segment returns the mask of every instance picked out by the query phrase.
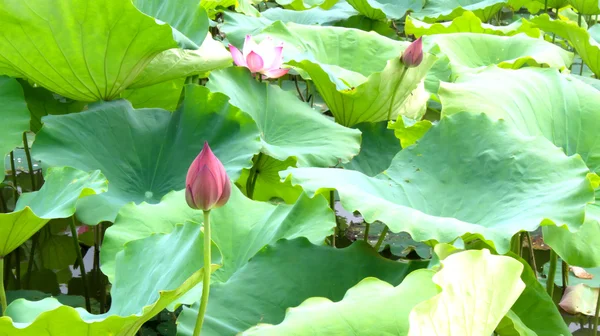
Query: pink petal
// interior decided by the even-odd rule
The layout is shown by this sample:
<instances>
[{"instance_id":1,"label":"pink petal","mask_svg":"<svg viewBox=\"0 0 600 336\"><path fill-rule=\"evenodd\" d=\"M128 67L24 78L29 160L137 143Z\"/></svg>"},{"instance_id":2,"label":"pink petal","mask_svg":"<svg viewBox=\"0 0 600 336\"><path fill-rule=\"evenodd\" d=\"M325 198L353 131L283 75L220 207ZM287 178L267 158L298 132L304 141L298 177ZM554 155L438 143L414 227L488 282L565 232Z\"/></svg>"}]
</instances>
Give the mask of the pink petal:
<instances>
[{"instance_id":1,"label":"pink petal","mask_svg":"<svg viewBox=\"0 0 600 336\"><path fill-rule=\"evenodd\" d=\"M223 186L222 194L221 194L219 199L215 205L215 207L220 207L224 205L229 200L231 192L231 184L229 180L227 178L227 180Z\"/></svg>"},{"instance_id":2,"label":"pink petal","mask_svg":"<svg viewBox=\"0 0 600 336\"><path fill-rule=\"evenodd\" d=\"M278 78L288 73L289 69L285 68L287 69L277 69L269 70L262 73L268 78Z\"/></svg>"},{"instance_id":3,"label":"pink petal","mask_svg":"<svg viewBox=\"0 0 600 336\"><path fill-rule=\"evenodd\" d=\"M259 72L263 69L264 65L264 63L262 57L258 54L253 51L251 51L246 57L247 66L253 74L254 73Z\"/></svg>"},{"instance_id":4,"label":"pink petal","mask_svg":"<svg viewBox=\"0 0 600 336\"><path fill-rule=\"evenodd\" d=\"M246 66L246 62L241 52L234 46L230 44L229 45L230 52L234 62L237 66Z\"/></svg>"},{"instance_id":5,"label":"pink petal","mask_svg":"<svg viewBox=\"0 0 600 336\"><path fill-rule=\"evenodd\" d=\"M283 59L282 54L283 46L279 46L274 48L273 53L273 58L271 62L267 63L269 69L280 69L283 63Z\"/></svg>"},{"instance_id":6,"label":"pink petal","mask_svg":"<svg viewBox=\"0 0 600 336\"><path fill-rule=\"evenodd\" d=\"M246 36L243 48L243 54L245 58L251 53L249 52L255 51L253 50L258 50L258 46L250 35L246 35Z\"/></svg>"}]
</instances>

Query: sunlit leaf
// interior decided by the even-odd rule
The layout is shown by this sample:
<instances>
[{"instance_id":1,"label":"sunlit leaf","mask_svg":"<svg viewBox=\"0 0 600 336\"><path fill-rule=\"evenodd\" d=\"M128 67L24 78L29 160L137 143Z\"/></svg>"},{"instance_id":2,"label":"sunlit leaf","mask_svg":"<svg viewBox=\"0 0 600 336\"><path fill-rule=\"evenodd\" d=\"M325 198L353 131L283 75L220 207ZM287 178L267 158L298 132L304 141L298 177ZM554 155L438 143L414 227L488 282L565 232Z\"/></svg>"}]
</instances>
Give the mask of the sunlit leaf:
<instances>
[{"instance_id":1,"label":"sunlit leaf","mask_svg":"<svg viewBox=\"0 0 600 336\"><path fill-rule=\"evenodd\" d=\"M18 145L23 143L22 133L29 130L30 117L23 91L17 80L4 76L0 76L0 99L2 102L2 109L0 109L0 136L0 157L2 164L0 172L0 183L4 178L5 174L4 167L4 157Z\"/></svg>"},{"instance_id":2,"label":"sunlit leaf","mask_svg":"<svg viewBox=\"0 0 600 336\"><path fill-rule=\"evenodd\" d=\"M386 0L348 0L348 3L352 5L355 9L365 16L375 20L380 20L388 18L393 19L400 19L405 16L406 12L410 10L415 11L421 10L426 1L422 0L408 0L404 1Z\"/></svg>"},{"instance_id":3,"label":"sunlit leaf","mask_svg":"<svg viewBox=\"0 0 600 336\"><path fill-rule=\"evenodd\" d=\"M508 0L429 0L421 11L417 11L410 15L414 17L429 23L433 22L451 20L467 11L471 11L479 18L483 21L487 22L508 3Z\"/></svg>"}]
</instances>

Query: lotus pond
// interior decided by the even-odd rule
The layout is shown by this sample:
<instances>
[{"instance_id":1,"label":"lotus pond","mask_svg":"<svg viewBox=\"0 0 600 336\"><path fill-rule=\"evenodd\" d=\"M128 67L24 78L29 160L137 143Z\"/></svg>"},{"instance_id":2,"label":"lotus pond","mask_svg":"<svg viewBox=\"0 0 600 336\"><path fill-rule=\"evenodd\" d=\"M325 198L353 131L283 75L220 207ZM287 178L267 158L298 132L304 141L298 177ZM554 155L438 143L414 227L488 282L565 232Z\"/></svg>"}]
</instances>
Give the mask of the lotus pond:
<instances>
[{"instance_id":1,"label":"lotus pond","mask_svg":"<svg viewBox=\"0 0 600 336\"><path fill-rule=\"evenodd\" d=\"M600 206L594 193L600 189L600 5L595 0L0 0L0 154L5 166L0 175L0 335L19 336L137 335L150 336L304 335L517 336L597 335L600 303Z\"/></svg>"}]
</instances>

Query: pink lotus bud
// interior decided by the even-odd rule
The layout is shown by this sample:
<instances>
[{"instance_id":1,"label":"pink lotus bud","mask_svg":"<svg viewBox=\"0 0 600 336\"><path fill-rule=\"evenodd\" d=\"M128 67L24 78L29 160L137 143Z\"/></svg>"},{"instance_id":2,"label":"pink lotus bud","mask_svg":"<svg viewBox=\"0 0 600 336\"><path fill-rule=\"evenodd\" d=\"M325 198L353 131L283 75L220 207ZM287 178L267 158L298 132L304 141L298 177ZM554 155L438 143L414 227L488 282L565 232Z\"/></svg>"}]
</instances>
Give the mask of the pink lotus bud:
<instances>
[{"instance_id":1,"label":"pink lotus bud","mask_svg":"<svg viewBox=\"0 0 600 336\"><path fill-rule=\"evenodd\" d=\"M422 39L420 36L418 39L409 45L402 55L400 60L407 68L418 67L422 61L423 57L422 44Z\"/></svg>"},{"instance_id":2,"label":"pink lotus bud","mask_svg":"<svg viewBox=\"0 0 600 336\"><path fill-rule=\"evenodd\" d=\"M283 49L283 45L281 44L277 46L274 45L272 38L267 37L257 45L250 35L247 35L244 44L242 52L234 46L230 44L229 46L232 57L236 65L246 67L253 73L259 73L263 75L267 78L278 78L288 73L289 69L282 69L283 59L282 53Z\"/></svg>"},{"instance_id":3,"label":"pink lotus bud","mask_svg":"<svg viewBox=\"0 0 600 336\"><path fill-rule=\"evenodd\" d=\"M230 180L223 165L211 150L206 141L202 150L192 163L188 171L186 179L186 199L187 203L191 208L206 211L223 206L229 200L231 189Z\"/></svg>"}]
</instances>

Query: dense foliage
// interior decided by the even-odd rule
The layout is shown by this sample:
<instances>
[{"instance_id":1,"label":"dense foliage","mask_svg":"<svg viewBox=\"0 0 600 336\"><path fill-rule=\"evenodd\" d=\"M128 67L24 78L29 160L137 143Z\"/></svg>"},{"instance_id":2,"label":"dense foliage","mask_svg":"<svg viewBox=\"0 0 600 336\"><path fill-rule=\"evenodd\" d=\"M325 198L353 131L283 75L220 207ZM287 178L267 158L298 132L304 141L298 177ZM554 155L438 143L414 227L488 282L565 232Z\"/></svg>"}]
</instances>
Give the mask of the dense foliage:
<instances>
[{"instance_id":1,"label":"dense foliage","mask_svg":"<svg viewBox=\"0 0 600 336\"><path fill-rule=\"evenodd\" d=\"M522 336L597 335L600 303L600 210L595 193L600 184L600 8L598 0L0 0L0 152L5 164L0 177L0 336L123 335L230 335L483 335Z\"/></svg>"}]
</instances>

